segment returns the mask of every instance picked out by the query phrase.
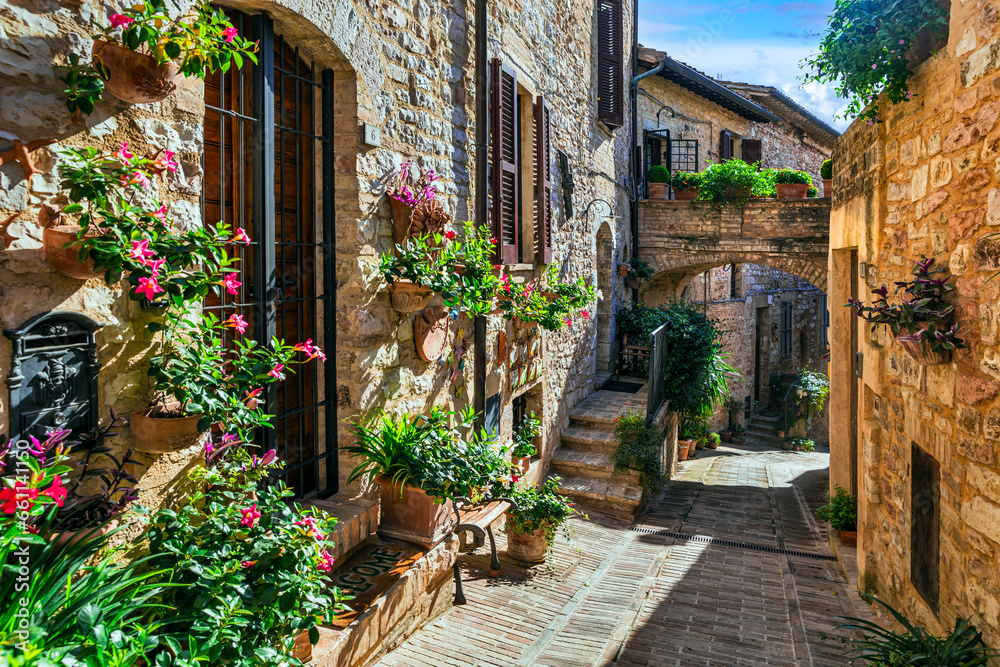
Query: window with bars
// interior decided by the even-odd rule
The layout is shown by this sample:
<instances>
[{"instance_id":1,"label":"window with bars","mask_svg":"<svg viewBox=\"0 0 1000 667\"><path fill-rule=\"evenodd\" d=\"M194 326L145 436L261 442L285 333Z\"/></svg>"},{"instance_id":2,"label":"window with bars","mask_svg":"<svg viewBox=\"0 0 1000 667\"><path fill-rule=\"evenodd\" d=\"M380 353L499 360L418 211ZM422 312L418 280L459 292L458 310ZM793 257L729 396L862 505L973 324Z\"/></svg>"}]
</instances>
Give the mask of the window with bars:
<instances>
[{"instance_id":1,"label":"window with bars","mask_svg":"<svg viewBox=\"0 0 1000 667\"><path fill-rule=\"evenodd\" d=\"M552 169L551 135L552 113L549 103L540 96L533 104L527 97L524 106L518 91L516 71L494 58L490 68L490 107L491 129L490 153L491 175L491 222L493 234L498 240L496 261L505 264L514 264L524 261L550 262L552 257ZM530 124L531 156L526 156L522 150L522 132L524 124ZM522 175L532 181L530 190L522 182ZM523 113L531 114L529 123L522 123ZM529 231L534 247L526 241L529 237ZM530 171L524 172L524 167L530 167ZM533 160L529 165L525 159Z\"/></svg>"},{"instance_id":2,"label":"window with bars","mask_svg":"<svg viewBox=\"0 0 1000 667\"><path fill-rule=\"evenodd\" d=\"M624 67L623 6L622 0L597 0L597 55L598 119L613 130L624 125Z\"/></svg>"},{"instance_id":3,"label":"window with bars","mask_svg":"<svg viewBox=\"0 0 1000 667\"><path fill-rule=\"evenodd\" d=\"M644 130L644 146L645 174L652 166L659 165L664 166L671 174L682 172L694 173L698 171L698 139L681 139L673 138L669 129ZM647 189L645 194L648 198L648 183L644 183Z\"/></svg>"},{"instance_id":4,"label":"window with bars","mask_svg":"<svg viewBox=\"0 0 1000 667\"><path fill-rule=\"evenodd\" d=\"M274 336L290 344L310 339L332 354L335 346L333 159L333 71L320 71L274 31L271 19L263 15L250 16L226 10L239 32L260 41L258 64L215 74L206 78L202 210L205 222L223 221L248 231L253 242L236 248L244 278L238 294L209 299L204 307L223 320L238 312L251 324L243 336L268 346ZM274 428L261 428L253 444L264 450L275 449L285 465L276 476L284 479L299 497L331 495L337 491L336 449L325 444L336 439L335 364L308 363L297 367L285 380L268 386L261 396ZM227 344L233 344L235 332L227 328Z\"/></svg>"},{"instance_id":5,"label":"window with bars","mask_svg":"<svg viewBox=\"0 0 1000 667\"><path fill-rule=\"evenodd\" d=\"M793 304L788 301L781 301L781 307L780 332L780 353L782 358L787 358L792 356L792 336Z\"/></svg>"},{"instance_id":6,"label":"window with bars","mask_svg":"<svg viewBox=\"0 0 1000 667\"><path fill-rule=\"evenodd\" d=\"M730 299L738 299L741 295L741 276L740 265L732 264L730 266Z\"/></svg>"}]
</instances>

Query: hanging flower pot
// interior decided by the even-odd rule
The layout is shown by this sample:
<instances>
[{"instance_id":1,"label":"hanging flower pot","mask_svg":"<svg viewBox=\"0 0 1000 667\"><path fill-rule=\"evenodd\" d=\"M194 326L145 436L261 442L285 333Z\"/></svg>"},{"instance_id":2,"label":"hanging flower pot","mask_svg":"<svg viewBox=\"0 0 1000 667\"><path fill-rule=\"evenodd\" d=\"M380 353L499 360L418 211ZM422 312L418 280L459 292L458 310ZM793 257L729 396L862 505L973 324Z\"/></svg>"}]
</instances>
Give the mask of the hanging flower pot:
<instances>
[{"instance_id":1,"label":"hanging flower pot","mask_svg":"<svg viewBox=\"0 0 1000 667\"><path fill-rule=\"evenodd\" d=\"M172 416L180 411L180 404L167 404L165 411L163 406L132 412L129 421L129 426L138 449L148 453L159 454L180 451L198 443L206 431L199 430L197 424L201 415L185 416Z\"/></svg>"},{"instance_id":2,"label":"hanging flower pot","mask_svg":"<svg viewBox=\"0 0 1000 667\"><path fill-rule=\"evenodd\" d=\"M897 337L896 339L907 353L912 357L917 364L922 365L940 365L949 363L951 360L951 351L947 350L936 352L931 349L931 345L928 341L926 345L922 342L906 340L902 340L902 337ZM915 323L919 331L924 331L930 328L931 322L925 321ZM945 330L949 327L942 321L935 322L937 330Z\"/></svg>"},{"instance_id":3,"label":"hanging flower pot","mask_svg":"<svg viewBox=\"0 0 1000 667\"><path fill-rule=\"evenodd\" d=\"M778 199L799 198L806 198L809 186L807 183L776 183L775 187Z\"/></svg>"},{"instance_id":4,"label":"hanging flower pot","mask_svg":"<svg viewBox=\"0 0 1000 667\"><path fill-rule=\"evenodd\" d=\"M393 309L403 313L409 313L424 309L433 300L434 292L430 288L403 280L396 280L389 288Z\"/></svg>"},{"instance_id":5,"label":"hanging flower pot","mask_svg":"<svg viewBox=\"0 0 1000 667\"><path fill-rule=\"evenodd\" d=\"M618 266L618 276L624 277L628 275L629 271L629 266L626 264L622 264Z\"/></svg>"},{"instance_id":6,"label":"hanging flower pot","mask_svg":"<svg viewBox=\"0 0 1000 667\"><path fill-rule=\"evenodd\" d=\"M93 59L102 63L107 69L110 76L105 83L105 88L122 101L137 104L157 102L163 100L175 91L180 80L179 65L173 61L160 65L150 56L135 52L117 44L108 43L101 40L93 40Z\"/></svg>"},{"instance_id":7,"label":"hanging flower pot","mask_svg":"<svg viewBox=\"0 0 1000 667\"><path fill-rule=\"evenodd\" d=\"M682 201L688 201L697 200L699 193L699 188L674 188L674 194L675 200Z\"/></svg>"},{"instance_id":8,"label":"hanging flower pot","mask_svg":"<svg viewBox=\"0 0 1000 667\"><path fill-rule=\"evenodd\" d=\"M527 563L540 563L545 562L548 545L545 528L539 528L532 532L520 532L507 528L506 533L508 542L507 553L514 560Z\"/></svg>"},{"instance_id":9,"label":"hanging flower pot","mask_svg":"<svg viewBox=\"0 0 1000 667\"><path fill-rule=\"evenodd\" d=\"M399 199L390 196L389 199L392 215L392 223L393 237L396 244L402 244L410 235L411 223L414 207L409 205Z\"/></svg>"},{"instance_id":10,"label":"hanging flower pot","mask_svg":"<svg viewBox=\"0 0 1000 667\"><path fill-rule=\"evenodd\" d=\"M92 258L82 263L78 258L78 247L63 247L68 243L75 241L80 230L78 226L56 226L44 228L43 233L44 251L47 260L56 270L67 277L79 280L86 280L103 277L104 272L95 270ZM96 235L88 235L84 238L95 238Z\"/></svg>"},{"instance_id":11,"label":"hanging flower pot","mask_svg":"<svg viewBox=\"0 0 1000 667\"><path fill-rule=\"evenodd\" d=\"M627 284L629 288L634 290L639 288L641 285L641 279L637 277L627 281Z\"/></svg>"}]
</instances>

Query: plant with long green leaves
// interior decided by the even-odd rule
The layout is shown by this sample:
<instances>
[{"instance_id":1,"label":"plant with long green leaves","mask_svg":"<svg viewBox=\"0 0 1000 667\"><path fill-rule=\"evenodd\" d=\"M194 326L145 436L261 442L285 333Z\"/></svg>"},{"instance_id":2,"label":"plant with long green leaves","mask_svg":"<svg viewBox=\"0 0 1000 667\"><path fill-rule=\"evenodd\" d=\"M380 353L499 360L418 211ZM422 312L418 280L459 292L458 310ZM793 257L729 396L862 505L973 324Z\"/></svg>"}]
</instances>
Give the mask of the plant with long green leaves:
<instances>
[{"instance_id":1,"label":"plant with long green leaves","mask_svg":"<svg viewBox=\"0 0 1000 667\"><path fill-rule=\"evenodd\" d=\"M914 96L909 84L913 74L907 62L907 55L916 51L922 31L930 31L932 45L947 36L950 15L939 0L884 0L877 2L853 0L837 0L816 56L802 62L812 70L805 76L805 82L836 83L839 97L849 99L842 118L858 116L871 124L882 122L879 98L883 93L892 104L904 102Z\"/></svg>"},{"instance_id":2,"label":"plant with long green leaves","mask_svg":"<svg viewBox=\"0 0 1000 667\"><path fill-rule=\"evenodd\" d=\"M968 618L958 617L950 633L942 637L937 637L922 627L909 621L904 615L885 602L871 595L862 593L864 598L883 607L902 628L902 633L889 630L872 621L855 617L838 617L848 621L837 629L861 632L863 637L847 639L854 647L850 654L849 662L853 665L855 660L864 660L865 664L883 667L977 667L989 665L992 658L1000 657L1000 651L987 647L980 632Z\"/></svg>"}]
</instances>

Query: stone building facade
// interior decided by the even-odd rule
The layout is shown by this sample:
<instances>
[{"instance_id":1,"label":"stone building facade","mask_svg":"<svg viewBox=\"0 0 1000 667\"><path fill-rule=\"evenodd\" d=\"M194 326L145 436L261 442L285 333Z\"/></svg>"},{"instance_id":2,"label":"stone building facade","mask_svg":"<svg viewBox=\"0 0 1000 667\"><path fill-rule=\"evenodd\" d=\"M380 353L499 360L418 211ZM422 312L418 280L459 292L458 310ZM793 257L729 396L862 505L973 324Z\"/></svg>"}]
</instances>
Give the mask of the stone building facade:
<instances>
[{"instance_id":1,"label":"stone building facade","mask_svg":"<svg viewBox=\"0 0 1000 667\"><path fill-rule=\"evenodd\" d=\"M1000 371L997 329L998 282L991 279L1000 267L995 235L1000 219L1000 125L1000 27L995 2L952 3L948 44L913 70L913 100L881 109L884 122L871 126L857 121L838 142L834 155L834 206L831 222L831 481L859 495L858 576L862 586L935 633L949 632L956 616L970 616L990 646L1000 645L1000 576L995 565L1000 554L1000 458ZM953 275L956 289L949 297L968 348L952 353L949 364L918 365L883 326L873 330L840 305L853 295L871 301L870 289L910 278L914 262L926 256Z\"/></svg>"},{"instance_id":2,"label":"stone building facade","mask_svg":"<svg viewBox=\"0 0 1000 667\"><path fill-rule=\"evenodd\" d=\"M439 364L421 361L414 347L414 316L395 312L377 268L379 254L392 248L390 210L384 187L404 161L411 160L442 175L438 190L455 224L473 217L475 189L475 44L473 2L322 0L318 2L221 0L243 31L266 25L300 77L316 84L310 108L294 115L318 125L299 129L322 135L298 165L312 174L315 195L297 233L322 239L324 213L333 213L333 243L314 246L309 257L288 260L272 268L286 284L321 295L325 278L332 275L336 299L322 299L315 312L315 328L290 333L330 342L320 323L332 307L336 341L326 365L316 370L315 429L309 436L313 482L298 487L301 495L354 494L364 490L345 481L356 463L339 449L352 438L349 421L382 411L418 413L437 405L458 409L473 402L473 324L466 318L449 323L450 346ZM111 406L123 415L143 408L151 398L146 371L151 347L143 325L154 314L128 298L124 283L108 287L101 280L77 281L60 276L46 261L42 248L43 207L63 208L68 201L56 175L60 147L90 145L115 151L124 141L137 154L165 149L177 152L181 171L159 182L157 194L184 226L202 225L207 184L220 182L210 161L219 154L217 90L197 79L185 79L179 90L162 102L130 106L108 94L81 126L72 124L56 77L70 52L89 58L94 24L105 25L109 9L99 2L11 4L0 13L0 151L17 141L57 140L31 153L37 173L28 178L21 164L6 160L0 168L0 221L6 220L0 263L0 324L9 331L48 311L79 312L104 325L96 333L99 374L97 394L102 414ZM601 288L604 307L613 309L629 297L626 287L609 280L630 242L628 175L630 127L612 128L597 120L597 3L591 0L556 3L522 0L489 4L489 55L516 73L523 150L530 155L532 106L540 96L551 106L552 262L563 279L582 277ZM544 423L542 457L533 464L532 478L541 477L571 407L594 390L597 318L579 319L561 332L543 334L540 378L511 391L506 369L497 357L499 333L512 334L510 323L493 315L487 324L487 395L499 398L501 439L510 439L515 397L522 394ZM174 497L186 471L202 458L199 447L168 455L138 455L147 467L140 477L143 504L155 507ZM517 284L540 276L545 267L532 260L529 205L523 259L505 269ZM632 4L622 6L621 76L625 92L631 75ZM0 392L0 429L6 429L10 407L7 392ZM0 374L11 371L11 346L0 346ZM114 446L121 448L135 445L126 427ZM321 152L328 149L333 169L324 169ZM286 441L278 454L291 453L298 441ZM531 183L531 159L523 160L522 171ZM321 106L331 124L320 128ZM588 209L595 198L610 204ZM323 389L334 372L333 392ZM597 246L606 250L599 264ZM232 156L228 168L240 168Z\"/></svg>"}]
</instances>

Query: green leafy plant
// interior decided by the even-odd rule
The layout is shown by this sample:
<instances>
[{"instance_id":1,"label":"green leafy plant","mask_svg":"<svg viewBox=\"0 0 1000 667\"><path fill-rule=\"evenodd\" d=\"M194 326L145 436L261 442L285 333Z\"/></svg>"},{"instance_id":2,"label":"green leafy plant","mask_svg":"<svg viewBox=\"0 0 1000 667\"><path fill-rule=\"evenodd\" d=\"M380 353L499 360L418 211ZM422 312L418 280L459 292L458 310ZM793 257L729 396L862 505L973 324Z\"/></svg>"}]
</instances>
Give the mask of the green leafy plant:
<instances>
[{"instance_id":1,"label":"green leafy plant","mask_svg":"<svg viewBox=\"0 0 1000 667\"><path fill-rule=\"evenodd\" d=\"M670 173L663 165L653 165L647 171L647 181L650 183L661 183L665 184L670 182Z\"/></svg>"},{"instance_id":2,"label":"green leafy plant","mask_svg":"<svg viewBox=\"0 0 1000 667\"><path fill-rule=\"evenodd\" d=\"M149 56L162 65L174 60L178 63L180 75L202 78L213 72L226 71L235 63L237 68L242 67L244 57L256 63L257 44L239 35L222 10L214 8L206 1L171 19L165 0L143 0L137 4L110 15L109 24L92 37L108 43L120 45L134 52ZM67 106L72 113L92 114L96 101L102 98L105 81L110 78L110 72L101 59L101 47L97 46L90 64L82 63L77 55L71 54L67 74L59 79L67 85Z\"/></svg>"},{"instance_id":3,"label":"green leafy plant","mask_svg":"<svg viewBox=\"0 0 1000 667\"><path fill-rule=\"evenodd\" d=\"M747 204L757 177L757 168L738 159L733 159L717 164L710 165L701 174L699 190L699 199L709 201L714 209L719 210L725 206L731 206L742 209Z\"/></svg>"},{"instance_id":4,"label":"green leafy plant","mask_svg":"<svg viewBox=\"0 0 1000 667\"><path fill-rule=\"evenodd\" d=\"M319 642L317 622L330 622L343 607L343 594L328 578L335 562L328 550L334 546L328 537L337 520L314 508L305 509L290 500L295 494L280 481L272 485L262 485L233 468L222 468L223 484L190 495L179 509L161 509L154 515L149 533L151 566L162 573L157 581L172 584L164 601L178 611L160 618L170 632L195 640L211 665L254 666L302 665L291 656L295 636L307 630L312 644ZM271 452L261 470L281 465Z\"/></svg>"},{"instance_id":5,"label":"green leafy plant","mask_svg":"<svg viewBox=\"0 0 1000 667\"><path fill-rule=\"evenodd\" d=\"M882 667L937 667L948 665L967 667L987 666L992 658L1000 656L1000 652L986 646L981 633L967 618L957 617L952 631L944 637L936 637L921 626L912 623L898 611L886 603L868 594L863 594L864 598L885 608L902 628L902 632L890 631L871 621L854 617L840 617L848 622L837 628L860 632L864 636L846 640L855 647L851 652L851 664L856 660L864 660L866 664Z\"/></svg>"},{"instance_id":6,"label":"green leafy plant","mask_svg":"<svg viewBox=\"0 0 1000 667\"><path fill-rule=\"evenodd\" d=\"M428 415L399 416L383 413L366 423L355 423L352 428L358 440L344 450L364 460L350 473L348 483L363 477L373 478L381 474L400 487L401 494L405 485L417 487L436 498L436 502L466 498L475 501L496 495L518 479L506 453L495 446L495 439L483 430L464 440L463 432L472 429L476 414L470 407L460 413L433 407Z\"/></svg>"},{"instance_id":7,"label":"green leafy plant","mask_svg":"<svg viewBox=\"0 0 1000 667\"><path fill-rule=\"evenodd\" d=\"M825 159L821 165L820 170L820 175L822 179L832 179L832 171L833 163L832 159Z\"/></svg>"},{"instance_id":8,"label":"green leafy plant","mask_svg":"<svg viewBox=\"0 0 1000 667\"><path fill-rule=\"evenodd\" d=\"M635 470L639 472L640 484L653 493L661 487L663 479L662 450L663 436L654 427L647 425L645 415L634 411L629 407L626 412L619 415L614 421L613 431L618 440L618 444L612 457L616 471Z\"/></svg>"},{"instance_id":9,"label":"green leafy plant","mask_svg":"<svg viewBox=\"0 0 1000 667\"><path fill-rule=\"evenodd\" d=\"M807 438L797 437L786 438L786 442L790 443L795 449L807 452L811 452L815 450L815 444L813 440Z\"/></svg>"},{"instance_id":10,"label":"green leafy plant","mask_svg":"<svg viewBox=\"0 0 1000 667\"><path fill-rule=\"evenodd\" d=\"M798 377L795 381L792 386L804 396L808 402L810 410L816 412L822 410L829 395L830 389L829 378L824 374L803 369L798 373Z\"/></svg>"},{"instance_id":11,"label":"green leafy plant","mask_svg":"<svg viewBox=\"0 0 1000 667\"><path fill-rule=\"evenodd\" d=\"M818 189L814 186L808 186L806 197L811 198L817 198L819 194Z\"/></svg>"},{"instance_id":12,"label":"green leafy plant","mask_svg":"<svg viewBox=\"0 0 1000 667\"><path fill-rule=\"evenodd\" d=\"M935 259L922 257L912 271L914 280L896 282L895 295L902 291L906 296L901 298L899 303L890 305L888 301L888 289L885 284L871 292L877 296L870 306L866 306L862 301L849 298L847 306L855 309L858 316L872 324L872 332L879 325L887 325L895 336L900 340L920 343L925 352L928 346L935 352L966 348L964 340L958 337L960 325L956 322L949 327L947 323L955 308L944 300L945 296L955 290L955 285L949 282L952 276L934 277L947 269L943 267L931 269ZM921 328L918 323L928 323L927 328ZM899 336L902 330L908 331L907 335Z\"/></svg>"},{"instance_id":13,"label":"green leafy plant","mask_svg":"<svg viewBox=\"0 0 1000 667\"><path fill-rule=\"evenodd\" d=\"M803 184L812 185L812 180L810 176L807 172L795 170L786 167L774 171L774 182L777 184Z\"/></svg>"},{"instance_id":14,"label":"green leafy plant","mask_svg":"<svg viewBox=\"0 0 1000 667\"><path fill-rule=\"evenodd\" d=\"M535 439L541 430L541 421L537 419L534 412L530 412L515 430L513 434L512 447L513 445L512 453L515 458L533 457L537 455L537 450L535 446Z\"/></svg>"},{"instance_id":15,"label":"green leafy plant","mask_svg":"<svg viewBox=\"0 0 1000 667\"><path fill-rule=\"evenodd\" d=\"M856 0L837 0L821 42L818 55L803 62L812 69L805 77L805 82L836 83L838 95L849 100L842 117L849 118L856 116L866 119L870 125L881 120L878 98L884 93L892 104L900 103L913 97L908 83L913 74L907 63L907 55L919 50L918 43L922 30L931 32L931 43L937 43L947 35L949 14L938 0L889 0L882 2L860 2Z\"/></svg>"},{"instance_id":16,"label":"green leafy plant","mask_svg":"<svg viewBox=\"0 0 1000 667\"><path fill-rule=\"evenodd\" d=\"M699 173L687 172L674 172L671 177L670 182L671 186L675 189L690 189L699 188L701 183L701 176Z\"/></svg>"},{"instance_id":17,"label":"green leafy plant","mask_svg":"<svg viewBox=\"0 0 1000 667\"><path fill-rule=\"evenodd\" d=\"M835 494L828 497L828 504L816 510L817 517L829 523L834 530L855 530L856 526L858 504L857 499L838 484L835 488Z\"/></svg>"},{"instance_id":18,"label":"green leafy plant","mask_svg":"<svg viewBox=\"0 0 1000 667\"><path fill-rule=\"evenodd\" d=\"M751 190L751 195L756 198L776 198L777 194L775 186L775 179L777 171L774 169L759 169L755 177Z\"/></svg>"},{"instance_id":19,"label":"green leafy plant","mask_svg":"<svg viewBox=\"0 0 1000 667\"><path fill-rule=\"evenodd\" d=\"M560 478L550 477L539 487L529 484L517 484L508 492L508 497L514 501L517 507L508 510L505 531L531 534L539 529L543 530L550 550L553 546L557 531L562 528L565 539L571 543L574 530L568 520L571 515L577 512L567 498L558 494ZM581 513L586 520L586 515Z\"/></svg>"},{"instance_id":20,"label":"green leafy plant","mask_svg":"<svg viewBox=\"0 0 1000 667\"><path fill-rule=\"evenodd\" d=\"M625 277L626 283L635 280L647 281L655 275L652 267L645 261L637 257L631 257L628 263L629 270Z\"/></svg>"},{"instance_id":21,"label":"green leafy plant","mask_svg":"<svg viewBox=\"0 0 1000 667\"><path fill-rule=\"evenodd\" d=\"M716 446L721 443L721 436L716 432L711 432L707 434L706 443L712 443L716 445Z\"/></svg>"},{"instance_id":22,"label":"green leafy plant","mask_svg":"<svg viewBox=\"0 0 1000 667\"><path fill-rule=\"evenodd\" d=\"M572 324L572 318L578 314L586 320L591 316L587 307L597 299L596 289L581 277L574 281L562 281L555 266L550 266L543 278L519 287L512 285L508 276L503 274L500 278L501 290L498 297L498 303L504 318L508 320L518 319L527 322L537 322L544 330L556 331Z\"/></svg>"}]
</instances>

